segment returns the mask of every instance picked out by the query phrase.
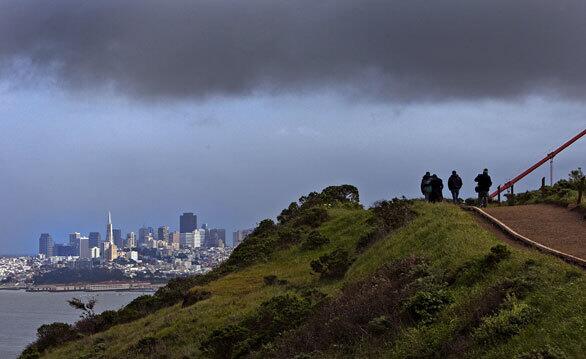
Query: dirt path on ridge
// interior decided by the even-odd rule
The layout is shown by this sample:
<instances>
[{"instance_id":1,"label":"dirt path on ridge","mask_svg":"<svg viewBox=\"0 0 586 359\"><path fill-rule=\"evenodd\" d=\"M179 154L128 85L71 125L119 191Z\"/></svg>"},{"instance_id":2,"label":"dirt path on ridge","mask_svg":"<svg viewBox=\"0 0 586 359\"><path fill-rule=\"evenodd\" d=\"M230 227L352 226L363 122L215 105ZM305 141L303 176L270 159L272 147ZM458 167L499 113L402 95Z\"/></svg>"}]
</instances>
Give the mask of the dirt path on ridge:
<instances>
[{"instance_id":1,"label":"dirt path on ridge","mask_svg":"<svg viewBox=\"0 0 586 359\"><path fill-rule=\"evenodd\" d=\"M518 233L534 241L556 250L584 259L586 259L586 222L579 213L571 212L564 208L552 205L541 204L531 205L492 207L484 210L505 224Z\"/></svg>"}]
</instances>

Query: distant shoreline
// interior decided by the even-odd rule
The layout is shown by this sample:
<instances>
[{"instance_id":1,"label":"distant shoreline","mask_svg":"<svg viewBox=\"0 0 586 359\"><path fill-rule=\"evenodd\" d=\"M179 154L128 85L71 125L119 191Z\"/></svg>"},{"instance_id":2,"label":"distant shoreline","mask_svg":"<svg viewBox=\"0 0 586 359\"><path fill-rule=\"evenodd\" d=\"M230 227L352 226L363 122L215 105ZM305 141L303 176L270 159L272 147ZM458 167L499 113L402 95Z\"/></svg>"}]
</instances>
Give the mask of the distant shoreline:
<instances>
[{"instance_id":1,"label":"distant shoreline","mask_svg":"<svg viewBox=\"0 0 586 359\"><path fill-rule=\"evenodd\" d=\"M28 292L154 292L165 284L153 284L146 282L106 282L104 283L86 283L64 284L31 285L25 286L8 286L4 285L0 286L0 290L24 290Z\"/></svg>"}]
</instances>

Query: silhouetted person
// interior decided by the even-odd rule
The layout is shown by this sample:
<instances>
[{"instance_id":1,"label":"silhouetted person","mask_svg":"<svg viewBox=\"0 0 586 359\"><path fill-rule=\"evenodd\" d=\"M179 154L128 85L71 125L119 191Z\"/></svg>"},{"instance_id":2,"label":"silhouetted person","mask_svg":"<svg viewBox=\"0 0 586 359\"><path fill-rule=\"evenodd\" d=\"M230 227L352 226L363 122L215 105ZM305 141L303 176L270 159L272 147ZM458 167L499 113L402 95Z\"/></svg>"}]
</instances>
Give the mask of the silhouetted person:
<instances>
[{"instance_id":1,"label":"silhouetted person","mask_svg":"<svg viewBox=\"0 0 586 359\"><path fill-rule=\"evenodd\" d=\"M478 193L479 203L481 207L486 207L488 203L488 196L492 183L491 178L488 173L488 169L484 169L482 173L477 176L474 181L477 182L476 191Z\"/></svg>"},{"instance_id":2,"label":"silhouetted person","mask_svg":"<svg viewBox=\"0 0 586 359\"><path fill-rule=\"evenodd\" d=\"M426 172L422 179L420 187L421 187L421 191L424 196L426 201L429 201L432 189L431 186L431 177L430 172Z\"/></svg>"},{"instance_id":3,"label":"silhouetted person","mask_svg":"<svg viewBox=\"0 0 586 359\"><path fill-rule=\"evenodd\" d=\"M443 182L435 173L431 178L431 186L432 190L431 192L430 201L433 203L437 202L441 202L443 200L443 196L442 192L444 185L443 187Z\"/></svg>"},{"instance_id":4,"label":"silhouetted person","mask_svg":"<svg viewBox=\"0 0 586 359\"><path fill-rule=\"evenodd\" d=\"M452 171L452 175L449 177L448 182L448 187L452 195L453 203L458 203L459 201L459 192L462 186L463 185L462 180L456 171Z\"/></svg>"}]
</instances>

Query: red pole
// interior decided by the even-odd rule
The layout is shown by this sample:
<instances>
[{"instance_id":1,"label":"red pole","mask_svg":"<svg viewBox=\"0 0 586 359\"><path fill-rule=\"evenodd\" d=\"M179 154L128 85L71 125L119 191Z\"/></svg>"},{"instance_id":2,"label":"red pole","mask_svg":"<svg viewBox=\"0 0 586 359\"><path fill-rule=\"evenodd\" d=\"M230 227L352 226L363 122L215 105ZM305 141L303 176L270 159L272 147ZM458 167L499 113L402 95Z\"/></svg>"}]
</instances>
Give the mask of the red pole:
<instances>
[{"instance_id":1,"label":"red pole","mask_svg":"<svg viewBox=\"0 0 586 359\"><path fill-rule=\"evenodd\" d=\"M558 154L565 149L578 140L582 137L586 135L586 129L577 135L572 138L559 147L554 151L550 153L544 158L517 176L500 187L500 189L491 194L490 197L492 198L496 196L503 191L509 188L517 182L536 169L545 163L549 160L554 158Z\"/></svg>"}]
</instances>

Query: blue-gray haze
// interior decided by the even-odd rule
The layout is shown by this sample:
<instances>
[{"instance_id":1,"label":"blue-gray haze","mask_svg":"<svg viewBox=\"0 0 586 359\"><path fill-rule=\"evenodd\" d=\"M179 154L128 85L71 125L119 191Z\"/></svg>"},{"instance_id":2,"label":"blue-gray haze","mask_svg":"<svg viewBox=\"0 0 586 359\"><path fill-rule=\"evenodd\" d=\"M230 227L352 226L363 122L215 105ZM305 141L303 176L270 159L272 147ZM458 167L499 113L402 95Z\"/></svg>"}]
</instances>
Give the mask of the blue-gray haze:
<instances>
[{"instance_id":1,"label":"blue-gray haze","mask_svg":"<svg viewBox=\"0 0 586 359\"><path fill-rule=\"evenodd\" d=\"M0 253L34 252L39 232L50 232L59 243L70 231L104 231L105 211L112 210L115 227L134 232L141 224L177 226L181 211L197 211L201 221L230 230L252 226L261 218L274 216L294 198L332 183L352 183L360 187L364 203L397 195L417 196L419 178L427 169L446 178L452 169L461 170L465 183L464 196L473 196L472 176L487 166L498 183L515 175L586 125L586 41L586 3L581 0L532 0L476 2L460 0L320 1L93 1L2 1L0 5ZM586 141L582 140L555 160L556 178L564 177L569 170L584 164ZM535 187L548 168L542 168L523 182L518 189Z\"/></svg>"}]
</instances>

